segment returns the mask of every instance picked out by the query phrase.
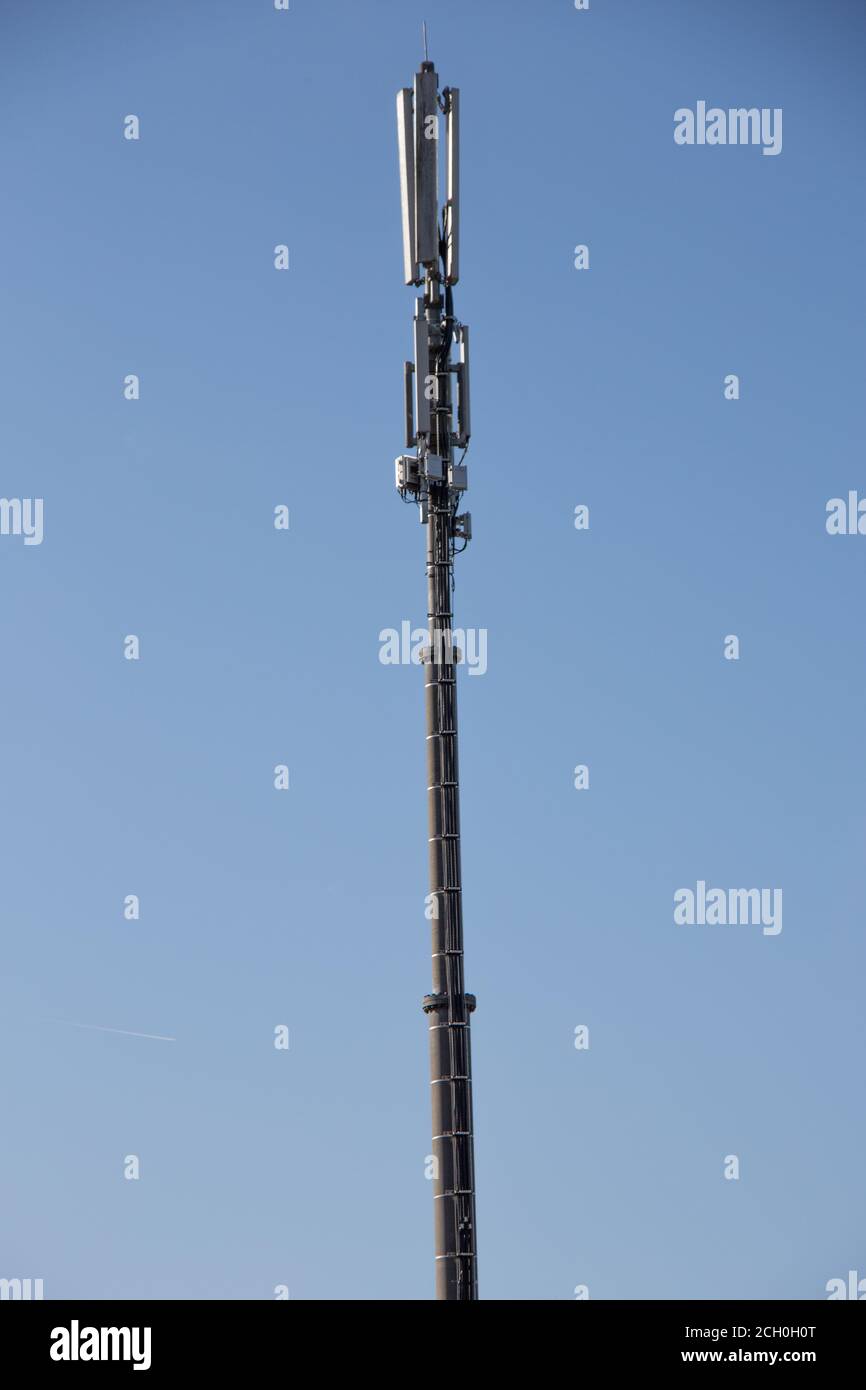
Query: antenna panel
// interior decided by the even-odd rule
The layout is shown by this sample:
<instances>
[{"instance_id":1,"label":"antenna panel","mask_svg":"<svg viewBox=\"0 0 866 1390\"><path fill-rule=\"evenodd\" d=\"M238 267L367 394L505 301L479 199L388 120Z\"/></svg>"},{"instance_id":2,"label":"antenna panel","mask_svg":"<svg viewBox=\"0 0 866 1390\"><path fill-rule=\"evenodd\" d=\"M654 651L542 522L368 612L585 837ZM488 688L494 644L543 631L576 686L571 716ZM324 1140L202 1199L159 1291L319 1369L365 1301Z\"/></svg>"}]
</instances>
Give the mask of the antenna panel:
<instances>
[{"instance_id":1,"label":"antenna panel","mask_svg":"<svg viewBox=\"0 0 866 1390\"><path fill-rule=\"evenodd\" d=\"M469 333L467 325L460 325L457 330L458 346L459 352L456 375L457 383L457 418L456 441L459 447L464 448L468 445L471 434L469 366Z\"/></svg>"},{"instance_id":2,"label":"antenna panel","mask_svg":"<svg viewBox=\"0 0 866 1390\"><path fill-rule=\"evenodd\" d=\"M405 448L411 448L415 446L416 440L414 421L413 383L414 365L411 361L404 361L404 370Z\"/></svg>"},{"instance_id":3,"label":"antenna panel","mask_svg":"<svg viewBox=\"0 0 866 1390\"><path fill-rule=\"evenodd\" d=\"M459 279L459 206L460 198L459 175L459 124L460 118L459 89L452 88L448 91L446 114L446 180L445 235L446 253L445 276L447 285L455 285Z\"/></svg>"},{"instance_id":4,"label":"antenna panel","mask_svg":"<svg viewBox=\"0 0 866 1390\"><path fill-rule=\"evenodd\" d=\"M430 402L426 394L426 379L430 370L429 334L427 321L423 316L423 300L419 300L419 309L422 309L422 315L414 319L415 357L414 383L415 387L415 428L418 435L429 435L431 426Z\"/></svg>"},{"instance_id":5,"label":"antenna panel","mask_svg":"<svg viewBox=\"0 0 866 1390\"><path fill-rule=\"evenodd\" d=\"M412 89L406 88L397 93L397 111L398 143L402 214L402 224L405 284L414 284L420 279L415 254L415 149Z\"/></svg>"},{"instance_id":6,"label":"antenna panel","mask_svg":"<svg viewBox=\"0 0 866 1390\"><path fill-rule=\"evenodd\" d=\"M431 63L416 74L414 82L415 180L415 237L414 258L417 264L436 268L439 258L438 197L438 145L439 116L437 98L438 79Z\"/></svg>"}]
</instances>

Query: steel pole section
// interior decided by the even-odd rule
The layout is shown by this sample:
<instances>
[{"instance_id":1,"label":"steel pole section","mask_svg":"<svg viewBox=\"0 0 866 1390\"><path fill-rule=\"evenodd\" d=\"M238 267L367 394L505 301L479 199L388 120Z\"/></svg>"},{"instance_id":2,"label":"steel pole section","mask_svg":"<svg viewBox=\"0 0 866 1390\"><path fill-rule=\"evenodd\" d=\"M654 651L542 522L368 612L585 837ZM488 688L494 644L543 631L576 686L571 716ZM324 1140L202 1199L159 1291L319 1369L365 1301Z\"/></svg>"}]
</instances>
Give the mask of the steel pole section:
<instances>
[{"instance_id":1,"label":"steel pole section","mask_svg":"<svg viewBox=\"0 0 866 1390\"><path fill-rule=\"evenodd\" d=\"M425 674L430 904L432 913L432 993L423 999L429 1027L432 1112L436 1300L476 1301L477 1269L470 1016L475 1007L475 996L465 994L464 978L456 678L456 653L452 637L453 499L448 484L430 483L427 519L427 577L429 645L425 654ZM441 458L447 461L451 454L451 411L447 348L436 358L441 341L439 285L427 279L427 311L432 347L429 373L438 383L431 435Z\"/></svg>"},{"instance_id":2,"label":"steel pole section","mask_svg":"<svg viewBox=\"0 0 866 1390\"><path fill-rule=\"evenodd\" d=\"M429 1027L434 1173L434 1220L437 1299L452 1301L477 1300L475 1190L471 1066L470 1016L475 1006L474 996L465 994L464 979L456 683L451 610L451 510L447 497L438 500L431 491L427 536L428 611L430 644L425 656L430 903L435 914L432 920L432 993L423 1000Z\"/></svg>"}]
</instances>

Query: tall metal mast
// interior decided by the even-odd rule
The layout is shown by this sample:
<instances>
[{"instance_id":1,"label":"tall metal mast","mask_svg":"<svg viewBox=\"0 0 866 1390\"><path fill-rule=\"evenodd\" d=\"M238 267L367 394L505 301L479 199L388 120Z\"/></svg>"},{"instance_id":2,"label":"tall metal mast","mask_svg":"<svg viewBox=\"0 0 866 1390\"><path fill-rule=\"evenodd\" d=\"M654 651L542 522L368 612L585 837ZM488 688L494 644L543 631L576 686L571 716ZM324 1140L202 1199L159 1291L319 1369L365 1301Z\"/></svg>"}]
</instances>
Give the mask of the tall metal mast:
<instances>
[{"instance_id":1,"label":"tall metal mast","mask_svg":"<svg viewBox=\"0 0 866 1390\"><path fill-rule=\"evenodd\" d=\"M416 451L396 459L396 485L403 499L417 503L426 534L429 644L424 653L427 740L429 863L433 990L422 1002L429 1026L432 1109L436 1299L472 1302L478 1298L470 1032L475 999L464 987L456 684L457 653L452 636L453 559L471 538L471 516L457 512L468 481L464 459L470 436L468 329L454 317L452 290L459 278L459 91L450 87L440 92L434 64L427 59L426 54L411 88L402 89L397 98L405 283L423 287L414 314L414 361L405 363L405 447ZM439 196L440 111L445 117L446 194L440 217Z\"/></svg>"}]
</instances>

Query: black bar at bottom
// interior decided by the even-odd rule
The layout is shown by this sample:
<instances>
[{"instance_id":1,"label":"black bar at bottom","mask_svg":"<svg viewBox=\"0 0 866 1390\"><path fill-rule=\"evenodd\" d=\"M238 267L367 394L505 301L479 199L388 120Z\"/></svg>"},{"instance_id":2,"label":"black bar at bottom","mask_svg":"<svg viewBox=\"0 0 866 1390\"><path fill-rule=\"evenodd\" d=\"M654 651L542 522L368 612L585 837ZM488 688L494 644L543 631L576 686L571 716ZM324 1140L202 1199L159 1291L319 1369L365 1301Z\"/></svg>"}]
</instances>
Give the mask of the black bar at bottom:
<instances>
[{"instance_id":1,"label":"black bar at bottom","mask_svg":"<svg viewBox=\"0 0 866 1390\"><path fill-rule=\"evenodd\" d=\"M143 1302L131 1301L2 1301L0 1319L4 1366L16 1366L16 1383L38 1373L98 1376L100 1369L159 1378L188 1370L224 1381L229 1373L281 1367L291 1379L313 1353L320 1369L332 1369L342 1356L357 1359L358 1345L350 1339L317 1352L308 1314L297 1306L316 1300ZM491 1319L486 1357L501 1331L503 1357L520 1347L573 1356L601 1372L642 1369L650 1373L707 1365L809 1366L825 1379L828 1371L861 1369L866 1321L864 1310L833 1301L739 1302L587 1301L544 1312L540 1302L508 1303L507 1326L491 1301L491 1312L471 1315ZM321 1327L350 1332L356 1317L368 1338L376 1304L361 1301L364 1311L354 1312L352 1302L320 1303ZM398 1366L400 1355L386 1303L376 1335L380 1360ZM456 1313L448 1329L471 1360L478 1354L478 1325ZM418 1330L427 1336L443 1313L420 1310ZM400 1317L401 1340L407 1330L405 1302Z\"/></svg>"}]
</instances>

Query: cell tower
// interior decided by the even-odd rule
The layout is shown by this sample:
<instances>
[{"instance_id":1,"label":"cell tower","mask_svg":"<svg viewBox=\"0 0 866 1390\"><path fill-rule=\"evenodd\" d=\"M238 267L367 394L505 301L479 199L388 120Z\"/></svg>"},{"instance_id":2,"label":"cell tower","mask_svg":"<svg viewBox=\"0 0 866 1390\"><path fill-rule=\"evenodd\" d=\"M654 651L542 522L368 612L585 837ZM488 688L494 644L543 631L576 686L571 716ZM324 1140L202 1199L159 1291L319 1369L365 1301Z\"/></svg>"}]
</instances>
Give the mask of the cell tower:
<instances>
[{"instance_id":1,"label":"cell tower","mask_svg":"<svg viewBox=\"0 0 866 1390\"><path fill-rule=\"evenodd\" d=\"M460 658L452 638L453 561L471 538L471 515L457 513L468 482L465 455L470 436L468 329L455 318L452 295L459 276L459 91L453 87L439 91L437 72L427 57L425 29L425 57L411 87L397 93L397 110L405 284L423 287L413 314L414 361L405 363L405 448L415 450L396 459L396 485L404 501L416 502L426 534L429 645L424 650L427 739L429 862L433 989L422 1001L429 1025L433 1136L436 1299L473 1302L478 1298L470 1032L470 1018L476 999L464 989L463 932L459 807L456 665ZM440 112L445 124L445 200L439 207Z\"/></svg>"}]
</instances>

